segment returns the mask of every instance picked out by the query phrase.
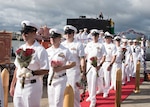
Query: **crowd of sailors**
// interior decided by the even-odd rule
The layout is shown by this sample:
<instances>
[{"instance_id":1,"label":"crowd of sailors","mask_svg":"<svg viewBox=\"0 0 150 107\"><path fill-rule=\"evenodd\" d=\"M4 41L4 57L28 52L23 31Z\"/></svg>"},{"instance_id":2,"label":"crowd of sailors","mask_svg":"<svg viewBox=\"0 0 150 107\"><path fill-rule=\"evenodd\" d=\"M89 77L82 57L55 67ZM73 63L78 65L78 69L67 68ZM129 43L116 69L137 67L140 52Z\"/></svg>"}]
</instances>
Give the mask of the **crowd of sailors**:
<instances>
[{"instance_id":1,"label":"crowd of sailors","mask_svg":"<svg viewBox=\"0 0 150 107\"><path fill-rule=\"evenodd\" d=\"M135 78L136 70L136 66L138 61L142 62L141 64L143 63L145 55L144 50L147 47L149 47L148 41L146 41L146 45L144 48L144 40L142 37L140 41L139 41L135 39L128 39L124 36L126 35L120 36L115 36L111 34L108 32L103 32L102 30L92 29L88 34L86 28L82 30L81 31L80 29L78 34L74 35L74 38L84 45L85 58L87 62L86 65L86 74L88 86L88 90L89 96L86 100L86 101L90 101L90 107L95 107L96 99L96 95L102 93L103 93L103 97L105 98L109 97L109 91L112 90L116 90L116 70L120 68L122 72L122 85L126 85L126 83L131 81L130 80L131 78ZM91 66L91 61L89 60L91 57L95 57L96 56L97 57L98 65L96 69L94 67L90 68ZM97 71L99 76L97 78ZM87 70L91 69L90 70L90 71Z\"/></svg>"},{"instance_id":2,"label":"crowd of sailors","mask_svg":"<svg viewBox=\"0 0 150 107\"><path fill-rule=\"evenodd\" d=\"M79 30L79 33L77 33L77 28L71 25L64 26L62 33L59 29L53 28L49 30L50 36L51 47L44 49L35 39L37 28L36 24L34 24L29 21L24 21L21 23L22 27L21 33L26 43L20 47L24 49L29 48L34 49L35 52L32 60L28 67L29 68L21 68L16 58L15 62L16 67L10 89L10 95L13 96L13 102L15 107L40 107L40 101L42 93L42 85L41 78L43 74L48 74L47 85L48 101L50 107L63 107L63 101L65 88L68 83L72 86L74 93L74 107L81 107L80 102L80 83L81 79L87 79L87 85L88 97L85 101L90 101L90 107L96 107L96 95L102 93L104 98L109 97L109 90L116 90L116 72L119 67L122 71L122 85L126 85L127 82L130 82L130 78L135 77L136 67L137 61L143 61L143 50L144 48L142 43L139 44L139 40L128 40L127 38L123 38L119 36L115 36L108 32L104 32L101 30L95 29L91 29L88 34L87 31L88 29ZM25 79L25 84L23 89L22 86L22 79L21 75L22 71L25 73L30 73L30 77ZM66 39L62 41L62 37Z\"/></svg>"}]
</instances>

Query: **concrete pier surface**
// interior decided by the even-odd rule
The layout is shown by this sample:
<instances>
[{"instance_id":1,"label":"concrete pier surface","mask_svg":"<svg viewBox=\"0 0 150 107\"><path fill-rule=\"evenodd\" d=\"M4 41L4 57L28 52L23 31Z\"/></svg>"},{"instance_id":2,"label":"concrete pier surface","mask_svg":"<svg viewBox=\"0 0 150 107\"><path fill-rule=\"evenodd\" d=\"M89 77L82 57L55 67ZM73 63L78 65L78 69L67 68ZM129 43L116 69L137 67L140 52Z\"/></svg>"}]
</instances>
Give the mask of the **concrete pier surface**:
<instances>
[{"instance_id":1,"label":"concrete pier surface","mask_svg":"<svg viewBox=\"0 0 150 107\"><path fill-rule=\"evenodd\" d=\"M143 107L141 106L145 107L143 106L148 107L150 107L150 81L148 82L149 81L144 81L140 86L140 93L136 93L136 95L134 92L127 97L121 104L121 107ZM41 107L48 107L47 91L47 88L44 84L43 91L43 96L41 100ZM9 102L8 107L14 107L13 104L12 97L9 96ZM150 70L150 61L148 61L146 62L147 66L147 70ZM141 64L140 78L141 77L143 77L143 68Z\"/></svg>"}]
</instances>

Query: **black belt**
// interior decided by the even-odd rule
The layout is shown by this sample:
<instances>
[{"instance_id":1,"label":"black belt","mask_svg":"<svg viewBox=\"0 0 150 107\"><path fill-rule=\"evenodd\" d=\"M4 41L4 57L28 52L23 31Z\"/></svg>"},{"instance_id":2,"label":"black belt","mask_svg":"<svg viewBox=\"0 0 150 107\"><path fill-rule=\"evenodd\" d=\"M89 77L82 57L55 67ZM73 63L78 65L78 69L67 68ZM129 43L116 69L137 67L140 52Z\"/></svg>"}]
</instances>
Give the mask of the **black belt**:
<instances>
[{"instance_id":1,"label":"black belt","mask_svg":"<svg viewBox=\"0 0 150 107\"><path fill-rule=\"evenodd\" d=\"M25 84L31 83L30 84L36 83L36 79L31 79L33 80L25 80ZM22 79L20 82L22 83Z\"/></svg>"},{"instance_id":2,"label":"black belt","mask_svg":"<svg viewBox=\"0 0 150 107\"><path fill-rule=\"evenodd\" d=\"M54 76L54 80L55 79L62 77L66 75L66 73L62 73L64 74Z\"/></svg>"},{"instance_id":3,"label":"black belt","mask_svg":"<svg viewBox=\"0 0 150 107\"><path fill-rule=\"evenodd\" d=\"M31 84L36 83L36 79L32 79L34 80L30 80L30 82Z\"/></svg>"}]
</instances>

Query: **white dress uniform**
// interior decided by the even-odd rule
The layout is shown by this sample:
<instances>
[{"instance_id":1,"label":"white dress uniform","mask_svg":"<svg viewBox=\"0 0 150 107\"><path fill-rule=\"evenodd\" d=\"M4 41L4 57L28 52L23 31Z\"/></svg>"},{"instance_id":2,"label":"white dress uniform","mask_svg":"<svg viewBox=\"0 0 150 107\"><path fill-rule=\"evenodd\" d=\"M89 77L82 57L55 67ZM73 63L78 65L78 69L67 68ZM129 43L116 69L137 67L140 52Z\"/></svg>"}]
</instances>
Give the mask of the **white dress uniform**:
<instances>
[{"instance_id":1,"label":"white dress uniform","mask_svg":"<svg viewBox=\"0 0 150 107\"><path fill-rule=\"evenodd\" d=\"M87 36L88 42L91 42L92 40L92 36L90 32Z\"/></svg>"},{"instance_id":2,"label":"white dress uniform","mask_svg":"<svg viewBox=\"0 0 150 107\"><path fill-rule=\"evenodd\" d=\"M96 97L97 81L98 77L97 76L97 72L99 73L98 76L99 74L99 78L104 78L103 77L103 72L100 71L102 70L98 71L96 71L96 68L91 65L91 63L90 58L93 57L97 57L97 61L98 63L97 65L101 64L100 63L100 61L103 55L105 55L105 51L104 46L100 43L96 42L98 43L94 43L92 40L91 42L89 42L85 48L85 53L87 56L87 70L86 68L87 76L86 74L87 78L88 88L89 96L87 100L87 101L91 101L91 105L94 104L96 104ZM101 83L101 87L99 88L103 89L103 84L103 79L101 79L99 79L100 85ZM101 80L102 80L101 82L100 80Z\"/></svg>"},{"instance_id":3,"label":"white dress uniform","mask_svg":"<svg viewBox=\"0 0 150 107\"><path fill-rule=\"evenodd\" d=\"M80 91L78 87L76 86L76 82L79 82L80 80L80 73L81 75L80 66L80 57L86 56L85 55L83 45L81 43L74 39L73 42L69 43L66 41L63 42L62 45L67 48L69 49L73 56L76 62L76 66L72 68L65 70L68 72L66 72L67 74L68 82L72 87L74 91L74 107L80 107Z\"/></svg>"},{"instance_id":4,"label":"white dress uniform","mask_svg":"<svg viewBox=\"0 0 150 107\"><path fill-rule=\"evenodd\" d=\"M134 69L132 73L132 77L135 77L136 71L136 67L138 60L141 60L141 50L140 46L136 45L137 46L133 45L132 44L131 48L133 59L133 61Z\"/></svg>"},{"instance_id":5,"label":"white dress uniform","mask_svg":"<svg viewBox=\"0 0 150 107\"><path fill-rule=\"evenodd\" d=\"M134 70L133 58L130 57L128 64L129 68L128 66L129 72L129 76L131 77ZM132 55L132 50L131 53Z\"/></svg>"},{"instance_id":6,"label":"white dress uniform","mask_svg":"<svg viewBox=\"0 0 150 107\"><path fill-rule=\"evenodd\" d=\"M74 38L75 36L75 40L76 39L80 41L80 39L82 34L83 33L79 31L79 33L75 34Z\"/></svg>"},{"instance_id":7,"label":"white dress uniform","mask_svg":"<svg viewBox=\"0 0 150 107\"><path fill-rule=\"evenodd\" d=\"M100 43L104 43L105 42L103 37L99 37L99 41Z\"/></svg>"},{"instance_id":8,"label":"white dress uniform","mask_svg":"<svg viewBox=\"0 0 150 107\"><path fill-rule=\"evenodd\" d=\"M22 78L19 77L19 76L21 69L19 64L16 58L15 60L15 65L18 68L16 73L17 79L14 95L13 99L14 101L14 106L17 107L40 107L40 100L42 96L42 89L43 85L42 78L44 76L38 76L36 75L32 77L28 78L26 78L24 87L22 90L21 83ZM31 61L28 67L31 70L48 69L49 69L48 56L48 55L45 49L44 49L36 40L32 46L28 46L25 44L20 47L21 48L25 49L27 48L34 49L35 51L35 53L34 53Z\"/></svg>"},{"instance_id":9,"label":"white dress uniform","mask_svg":"<svg viewBox=\"0 0 150 107\"><path fill-rule=\"evenodd\" d=\"M88 40L87 35L88 37L88 34L85 30L81 35L80 42L81 40L81 44L82 42L84 46L87 44Z\"/></svg>"},{"instance_id":10,"label":"white dress uniform","mask_svg":"<svg viewBox=\"0 0 150 107\"><path fill-rule=\"evenodd\" d=\"M1 70L0 73L0 107L4 107L4 96L3 87L1 79Z\"/></svg>"},{"instance_id":11,"label":"white dress uniform","mask_svg":"<svg viewBox=\"0 0 150 107\"><path fill-rule=\"evenodd\" d=\"M119 47L116 46L116 54L115 52L116 59L113 65L112 66L111 79L111 85L110 89L114 88L115 91L116 89L116 74L118 69L122 69L122 49L119 45Z\"/></svg>"},{"instance_id":12,"label":"white dress uniform","mask_svg":"<svg viewBox=\"0 0 150 107\"><path fill-rule=\"evenodd\" d=\"M122 64L122 84L124 85L126 82L126 78L128 83L130 80L130 76L131 72L130 67L132 66L130 66L131 52L131 48L128 46L123 46L121 47L126 49L125 55L125 59L123 63Z\"/></svg>"},{"instance_id":13,"label":"white dress uniform","mask_svg":"<svg viewBox=\"0 0 150 107\"><path fill-rule=\"evenodd\" d=\"M73 59L72 55L68 49L61 45L60 44L59 48L55 48L51 47L47 49L48 57L50 64L50 69L48 79L48 97L49 107L62 107L63 105L64 92L66 87L67 78L66 74L66 70L58 71L60 72L55 72L54 75L52 82L51 86L50 84L49 86L50 79L52 75L53 71L53 69L51 65L51 61L56 60L60 61L64 64L62 65L66 65L67 61L72 62L74 62L74 57Z\"/></svg>"},{"instance_id":14,"label":"white dress uniform","mask_svg":"<svg viewBox=\"0 0 150 107\"><path fill-rule=\"evenodd\" d=\"M105 43L104 42L104 46L106 51L106 56L105 61L102 66L102 69L104 73L104 85L105 83L104 90L104 95L102 96L107 96L109 92L111 77L111 71L107 71L107 69L111 62L113 56L115 56L116 50L116 46L112 43L109 44Z\"/></svg>"}]
</instances>

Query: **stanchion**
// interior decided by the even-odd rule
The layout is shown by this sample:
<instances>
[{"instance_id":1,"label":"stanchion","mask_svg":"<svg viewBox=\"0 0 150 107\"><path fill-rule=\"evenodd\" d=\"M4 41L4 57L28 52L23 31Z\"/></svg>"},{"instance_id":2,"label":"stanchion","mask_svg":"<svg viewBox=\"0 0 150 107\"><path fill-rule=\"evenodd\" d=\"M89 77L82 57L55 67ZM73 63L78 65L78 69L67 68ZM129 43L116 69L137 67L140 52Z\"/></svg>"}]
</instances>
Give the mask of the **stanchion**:
<instances>
[{"instance_id":1,"label":"stanchion","mask_svg":"<svg viewBox=\"0 0 150 107\"><path fill-rule=\"evenodd\" d=\"M7 69L5 67L2 71L1 75L2 79L3 88L4 92L4 107L8 107L8 93L9 79L9 73Z\"/></svg>"},{"instance_id":2,"label":"stanchion","mask_svg":"<svg viewBox=\"0 0 150 107\"><path fill-rule=\"evenodd\" d=\"M140 83L140 62L138 60L136 67L136 75L135 84L135 88L134 93L139 93L140 91L139 87Z\"/></svg>"},{"instance_id":3,"label":"stanchion","mask_svg":"<svg viewBox=\"0 0 150 107\"><path fill-rule=\"evenodd\" d=\"M72 89L71 85L68 85L65 90L64 95L63 107L74 107L74 96L73 87Z\"/></svg>"},{"instance_id":4,"label":"stanchion","mask_svg":"<svg viewBox=\"0 0 150 107\"><path fill-rule=\"evenodd\" d=\"M121 69L118 69L116 75L116 87L115 100L115 107L120 107L121 105L121 93L122 79L122 74Z\"/></svg>"}]
</instances>

